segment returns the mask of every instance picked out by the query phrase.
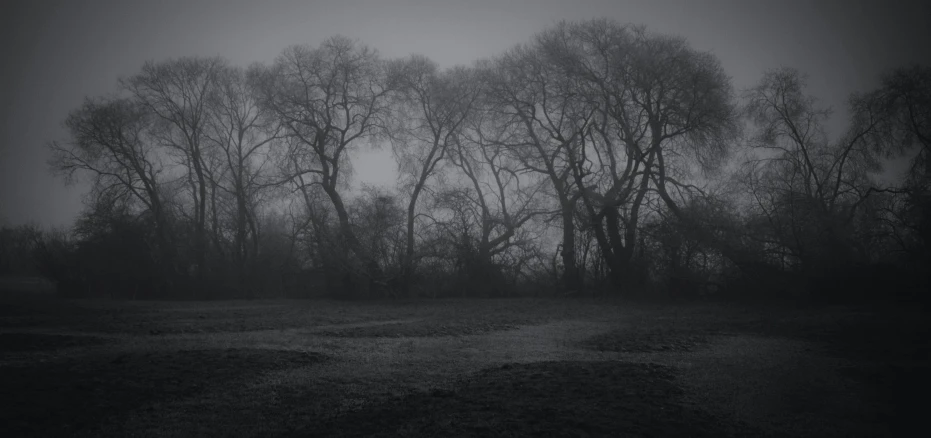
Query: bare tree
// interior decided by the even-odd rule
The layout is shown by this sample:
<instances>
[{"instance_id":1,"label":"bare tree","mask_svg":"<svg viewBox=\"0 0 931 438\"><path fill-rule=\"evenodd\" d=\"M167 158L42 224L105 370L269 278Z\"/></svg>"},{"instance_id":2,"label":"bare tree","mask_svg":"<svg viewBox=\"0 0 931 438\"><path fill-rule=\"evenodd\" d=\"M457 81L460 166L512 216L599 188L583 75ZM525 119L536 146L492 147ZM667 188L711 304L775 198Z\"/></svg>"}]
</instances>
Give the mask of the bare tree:
<instances>
[{"instance_id":1,"label":"bare tree","mask_svg":"<svg viewBox=\"0 0 931 438\"><path fill-rule=\"evenodd\" d=\"M474 225L474 275L489 275L494 269L494 260L499 259L515 246L526 244L528 240L520 231L532 219L546 212L542 207L541 199L548 181L537 172L526 172L521 160L505 146L514 143L522 131L516 130L506 117L481 105L474 110L465 123L450 152L450 160L464 177L464 187L454 189L445 193L447 203L451 200L465 204L458 207L457 215L470 215L469 223Z\"/></svg>"},{"instance_id":2,"label":"bare tree","mask_svg":"<svg viewBox=\"0 0 931 438\"><path fill-rule=\"evenodd\" d=\"M855 254L852 237L854 220L875 188L869 174L880 169L866 139L876 130L883 118L880 105L854 104L852 121L848 132L836 141L830 141L823 127L830 111L818 108L815 99L804 94L805 81L803 75L791 68L768 71L759 85L745 93L747 113L759 129L753 140L759 153L745 164L747 174L746 183L758 212L765 217L775 241L785 246L793 257L797 258L803 270L824 270L827 264L834 266L848 263Z\"/></svg>"},{"instance_id":3,"label":"bare tree","mask_svg":"<svg viewBox=\"0 0 931 438\"><path fill-rule=\"evenodd\" d=\"M207 155L216 163L206 166L212 189L211 194L214 229L215 236L221 234L218 223L217 188L232 199L234 207L231 213L233 257L240 284L244 286L248 284L248 273L259 252L259 229L257 217L261 193L274 186L270 176L271 167L269 150L279 134L280 128L270 113L258 105L257 91L244 70L233 67L226 67L217 76L217 92L211 96L209 118L204 135L213 152Z\"/></svg>"},{"instance_id":4,"label":"bare tree","mask_svg":"<svg viewBox=\"0 0 931 438\"><path fill-rule=\"evenodd\" d=\"M385 65L374 50L344 37L337 37L326 40L319 48L296 46L286 49L278 58L272 67L261 74L262 105L274 113L288 138L284 164L285 178L298 190L306 190L313 186L321 187L332 203L340 225L340 230L353 252L367 263L370 276L380 276L380 270L374 257L368 253L355 234L340 190L345 183L348 164L348 154L384 127L384 120L389 110L389 76Z\"/></svg>"},{"instance_id":5,"label":"bare tree","mask_svg":"<svg viewBox=\"0 0 931 438\"><path fill-rule=\"evenodd\" d=\"M360 240L367 250L383 269L395 272L402 270L406 255L405 222L404 210L396 194L373 186L363 186L361 195L353 200L350 213L354 218L355 231ZM398 276L385 281L384 286L389 286L393 289L397 284Z\"/></svg>"},{"instance_id":6,"label":"bare tree","mask_svg":"<svg viewBox=\"0 0 931 438\"><path fill-rule=\"evenodd\" d=\"M148 135L152 122L152 114L142 105L130 99L112 98L85 101L82 107L72 112L65 123L71 138L66 142L52 142L49 146L52 151L51 168L56 173L70 179L77 177L79 173L88 173L92 179L92 193L94 198L106 198L128 205L137 204L151 215L156 237L155 254L165 267L173 262L173 248L169 220L170 214L162 184L165 168L161 151Z\"/></svg>"},{"instance_id":7,"label":"bare tree","mask_svg":"<svg viewBox=\"0 0 931 438\"><path fill-rule=\"evenodd\" d=\"M877 90L852 97L851 104L857 114L867 113L863 109L877 109L881 116L877 128L868 133L867 141L880 156L901 160L907 158L909 164L905 181L899 184L900 188L885 208L888 214L884 221L891 226L890 232L898 246L915 258L918 265L924 266L931 255L931 67L924 65L914 65L893 70L883 75L881 85Z\"/></svg>"},{"instance_id":8,"label":"bare tree","mask_svg":"<svg viewBox=\"0 0 931 438\"><path fill-rule=\"evenodd\" d=\"M712 55L692 50L683 39L647 33L644 29L622 26L607 19L573 24L563 23L539 35L535 42L538 63L546 66L548 80L540 84L538 95L543 105L538 105L536 125L552 139L564 141L562 162L571 181L563 206L569 208L573 199L580 201L588 215L583 227L592 231L616 289L633 281L631 263L638 240L637 233L649 192L654 191L676 212L678 204L702 190L687 181L695 172L712 170L726 153L730 142L738 131L730 83L719 63ZM563 248L570 247L564 238Z\"/></svg>"},{"instance_id":9,"label":"bare tree","mask_svg":"<svg viewBox=\"0 0 931 438\"><path fill-rule=\"evenodd\" d=\"M508 142L501 145L513 151L521 162L524 169L544 175L549 181L551 189L558 206L559 216L562 222L562 237L563 287L569 290L578 290L581 286L575 251L575 237L573 185L570 161L573 149L578 147L579 139L589 122L591 109L582 104L567 88L568 83L557 67L547 62L542 45L519 46L493 61L480 64L486 88L487 107L494 111L517 131L518 135L508 137Z\"/></svg>"},{"instance_id":10,"label":"bare tree","mask_svg":"<svg viewBox=\"0 0 931 438\"><path fill-rule=\"evenodd\" d=\"M194 209L194 249L196 264L196 279L204 281L207 267L207 206L210 184L206 168L206 131L210 118L212 95L216 92L218 77L226 66L225 61L219 58L181 58L160 63L145 63L141 73L121 82L123 86L154 114L159 122L152 131L153 136L180 156L182 165L187 168L187 178L190 184Z\"/></svg>"},{"instance_id":11,"label":"bare tree","mask_svg":"<svg viewBox=\"0 0 931 438\"><path fill-rule=\"evenodd\" d=\"M399 85L401 91L395 113L396 126L392 131L394 154L397 160L403 184L410 192L407 208L406 241L402 276L406 288L416 268L416 257L415 244L416 240L415 223L418 216L417 204L428 183L442 168L442 164L449 154L449 149L471 111L478 94L472 71L461 67L441 72L435 63L421 55L398 61L397 69L404 73L400 76Z\"/></svg>"},{"instance_id":12,"label":"bare tree","mask_svg":"<svg viewBox=\"0 0 931 438\"><path fill-rule=\"evenodd\" d=\"M883 117L878 128L870 132L870 140L879 151L891 156L913 153L910 171L912 175L931 175L931 66L915 65L893 70L883 75L881 87L876 91L851 97L851 105L861 113L870 108L879 109Z\"/></svg>"}]
</instances>

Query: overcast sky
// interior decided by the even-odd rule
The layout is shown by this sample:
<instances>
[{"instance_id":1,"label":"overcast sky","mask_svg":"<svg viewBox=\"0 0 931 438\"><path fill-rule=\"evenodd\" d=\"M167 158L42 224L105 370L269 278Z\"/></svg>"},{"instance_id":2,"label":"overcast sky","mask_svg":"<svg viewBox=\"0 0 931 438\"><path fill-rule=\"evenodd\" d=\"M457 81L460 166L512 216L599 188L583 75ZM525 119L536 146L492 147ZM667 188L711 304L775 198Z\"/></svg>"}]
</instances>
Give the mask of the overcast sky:
<instances>
[{"instance_id":1,"label":"overcast sky","mask_svg":"<svg viewBox=\"0 0 931 438\"><path fill-rule=\"evenodd\" d=\"M681 0L677 1L571 0L463 0L281 1L193 0L51 1L5 1L0 8L0 41L4 42L0 70L0 223L15 224L34 222L44 226L68 226L80 210L83 185L69 187L48 173L46 143L65 139L63 119L87 97L115 92L118 78L135 74L145 61L190 55L223 56L235 63L270 62L285 47L294 44L317 44L336 33L355 38L379 50L384 57L399 57L414 53L424 54L446 67L494 55L559 21L609 17L623 23L643 24L652 31L685 36L695 48L717 54L738 90L753 85L767 68L790 66L809 74L810 91L841 115L848 93L875 88L881 71L916 62L931 63L930 1L735 1ZM371 183L393 183L393 164L387 151L364 156L354 163L358 177Z\"/></svg>"}]
</instances>

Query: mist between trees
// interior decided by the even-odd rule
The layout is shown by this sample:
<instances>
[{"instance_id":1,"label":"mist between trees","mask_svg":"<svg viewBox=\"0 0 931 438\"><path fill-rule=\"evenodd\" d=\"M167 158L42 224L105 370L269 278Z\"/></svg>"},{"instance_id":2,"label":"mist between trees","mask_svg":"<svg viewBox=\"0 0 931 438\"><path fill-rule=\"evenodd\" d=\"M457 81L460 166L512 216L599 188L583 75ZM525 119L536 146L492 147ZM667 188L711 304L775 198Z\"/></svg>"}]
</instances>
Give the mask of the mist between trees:
<instances>
[{"instance_id":1,"label":"mist between trees","mask_svg":"<svg viewBox=\"0 0 931 438\"><path fill-rule=\"evenodd\" d=\"M91 180L84 211L69 232L44 232L33 227L4 228L0 266L4 273L39 273L55 280L62 295L146 298L220 298L325 295L338 297L571 295L602 294L635 297L699 296L852 299L864 296L896 296L927 288L931 208L928 153L931 146L931 68L908 65L884 75L876 90L850 96L848 130L832 138L823 129L831 113L806 91L804 73L785 68L767 71L753 89L735 91L716 56L690 48L687 40L605 20L558 24L525 43L467 67L442 68L423 56L383 60L376 51L355 40L336 36L317 46L297 45L285 49L271 65L234 66L219 58L183 58L145 64L138 74L121 80L115 95L89 98L64 121L71 136L51 143L53 171L65 178ZM348 190L353 176L350 155L374 147L391 148L399 178L396 186ZM893 186L879 185L882 161L894 158L911 160L907 178Z\"/></svg>"}]
</instances>

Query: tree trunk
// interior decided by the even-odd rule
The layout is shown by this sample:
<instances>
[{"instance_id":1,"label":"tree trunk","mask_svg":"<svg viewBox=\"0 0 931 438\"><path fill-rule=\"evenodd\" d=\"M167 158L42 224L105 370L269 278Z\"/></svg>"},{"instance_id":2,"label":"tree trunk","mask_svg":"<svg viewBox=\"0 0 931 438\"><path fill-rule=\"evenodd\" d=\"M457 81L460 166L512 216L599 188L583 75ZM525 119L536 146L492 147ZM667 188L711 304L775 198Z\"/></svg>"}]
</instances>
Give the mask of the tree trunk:
<instances>
[{"instance_id":1,"label":"tree trunk","mask_svg":"<svg viewBox=\"0 0 931 438\"><path fill-rule=\"evenodd\" d=\"M407 224L406 246L402 276L402 286L405 296L409 295L414 267L414 253L415 249L414 226L416 205L420 192L422 188L422 184L418 184L414 189L411 199L408 206L407 217Z\"/></svg>"},{"instance_id":2,"label":"tree trunk","mask_svg":"<svg viewBox=\"0 0 931 438\"><path fill-rule=\"evenodd\" d=\"M562 281L564 286L567 291L576 291L581 290L581 280L576 262L575 251L575 239L574 212L570 203L566 200L563 204L562 213L563 227L562 258L564 269Z\"/></svg>"},{"instance_id":3,"label":"tree trunk","mask_svg":"<svg viewBox=\"0 0 931 438\"><path fill-rule=\"evenodd\" d=\"M612 285L617 293L624 294L626 268L629 263L625 246L620 235L620 223L617 210L614 206L605 208L605 221L607 236L607 244L601 246L603 251L607 249L607 253L603 254L607 264Z\"/></svg>"},{"instance_id":4,"label":"tree trunk","mask_svg":"<svg viewBox=\"0 0 931 438\"><path fill-rule=\"evenodd\" d=\"M353 231L349 220L349 216L341 197L334 187L324 186L324 190L330 198L336 211L340 225L340 231L346 239L351 250L360 258L367 267L368 271L366 274L368 277L369 295L373 294L375 287L375 282L381 275L381 269L374 257L365 249Z\"/></svg>"},{"instance_id":5,"label":"tree trunk","mask_svg":"<svg viewBox=\"0 0 931 438\"><path fill-rule=\"evenodd\" d=\"M196 284L195 291L204 287L206 262L207 258L206 251L206 218L207 184L203 169L199 152L195 147L192 156L192 163L197 177L199 197L198 201L199 205L195 221L195 254L197 269L195 273Z\"/></svg>"}]
</instances>

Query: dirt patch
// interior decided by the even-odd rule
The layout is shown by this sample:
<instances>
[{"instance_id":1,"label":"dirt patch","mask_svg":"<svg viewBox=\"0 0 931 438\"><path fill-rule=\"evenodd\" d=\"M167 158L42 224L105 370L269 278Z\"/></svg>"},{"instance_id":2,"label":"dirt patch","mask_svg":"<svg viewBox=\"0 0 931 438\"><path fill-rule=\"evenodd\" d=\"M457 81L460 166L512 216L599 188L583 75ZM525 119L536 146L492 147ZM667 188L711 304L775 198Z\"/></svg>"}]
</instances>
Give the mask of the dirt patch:
<instances>
[{"instance_id":1,"label":"dirt patch","mask_svg":"<svg viewBox=\"0 0 931 438\"><path fill-rule=\"evenodd\" d=\"M252 349L228 349L224 350L190 350L113 355L37 364L19 367L4 367L0 373L0 385L4 394L0 411L0 422L4 436L36 436L88 434L93 435L96 427L104 421L123 416L135 409L154 403L189 397L216 386L236 385L236 381L262 372L291 367L312 365L324 359L324 355L287 351Z\"/></svg>"},{"instance_id":2,"label":"dirt patch","mask_svg":"<svg viewBox=\"0 0 931 438\"><path fill-rule=\"evenodd\" d=\"M102 345L112 341L103 338L88 336L75 336L51 334L27 333L0 333L0 357L9 352L19 352L42 351L54 350L62 348L78 347Z\"/></svg>"}]
</instances>

